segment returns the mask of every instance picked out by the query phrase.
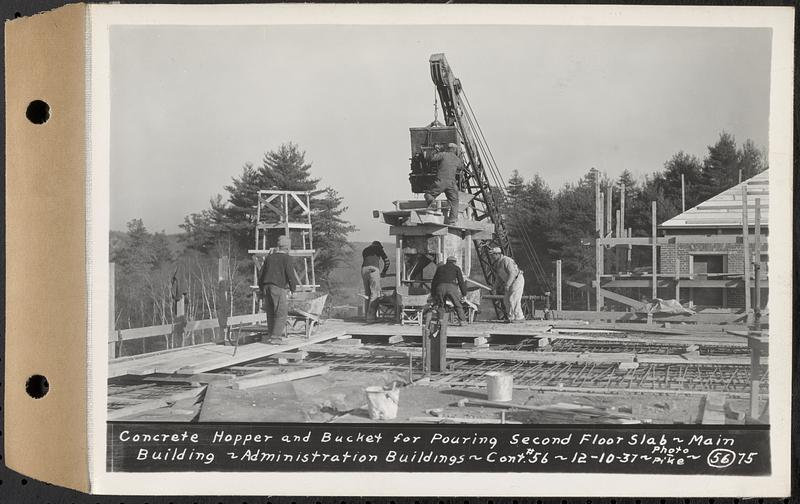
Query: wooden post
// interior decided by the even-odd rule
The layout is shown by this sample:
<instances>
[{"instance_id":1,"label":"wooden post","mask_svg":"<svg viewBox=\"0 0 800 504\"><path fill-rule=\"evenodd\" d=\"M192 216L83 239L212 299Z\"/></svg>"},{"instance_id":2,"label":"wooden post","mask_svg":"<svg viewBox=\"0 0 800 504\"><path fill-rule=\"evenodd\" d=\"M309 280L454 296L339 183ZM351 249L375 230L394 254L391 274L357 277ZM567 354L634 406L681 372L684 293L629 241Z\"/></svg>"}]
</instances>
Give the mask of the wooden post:
<instances>
[{"instance_id":1,"label":"wooden post","mask_svg":"<svg viewBox=\"0 0 800 504\"><path fill-rule=\"evenodd\" d=\"M761 267L761 223L760 198L755 198L755 243L753 255L754 277L754 284L755 288L754 295L755 298L754 303L754 323L759 324L761 309L761 287L760 283L761 277L760 273Z\"/></svg>"},{"instance_id":2,"label":"wooden post","mask_svg":"<svg viewBox=\"0 0 800 504\"><path fill-rule=\"evenodd\" d=\"M613 253L615 264L615 273L619 273L621 271L622 253L620 246L613 246ZM617 238L621 238L623 230L622 230L620 218L621 212L620 210L616 210L616 227L615 234Z\"/></svg>"},{"instance_id":3,"label":"wooden post","mask_svg":"<svg viewBox=\"0 0 800 504\"><path fill-rule=\"evenodd\" d=\"M675 262L675 298L678 303L680 303L680 261L676 253Z\"/></svg>"},{"instance_id":4,"label":"wooden post","mask_svg":"<svg viewBox=\"0 0 800 504\"><path fill-rule=\"evenodd\" d=\"M627 250L627 255L626 272L628 268L629 268L632 261L632 245L628 243ZM627 237L630 238L632 237L632 228L628 228L627 231Z\"/></svg>"},{"instance_id":5,"label":"wooden post","mask_svg":"<svg viewBox=\"0 0 800 504\"><path fill-rule=\"evenodd\" d=\"M745 308L746 320L748 324L752 324L750 285L750 269L749 265L750 261L749 242L749 226L747 200L747 187L745 183L741 188L742 206L742 222L743 244L743 272L745 295Z\"/></svg>"},{"instance_id":6,"label":"wooden post","mask_svg":"<svg viewBox=\"0 0 800 504\"><path fill-rule=\"evenodd\" d=\"M602 236L601 207L601 195L600 188L599 171L593 168L592 170L595 176L595 229L598 234L598 236Z\"/></svg>"},{"instance_id":7,"label":"wooden post","mask_svg":"<svg viewBox=\"0 0 800 504\"><path fill-rule=\"evenodd\" d=\"M654 299L658 297L657 292L657 204L655 200L652 203L652 276L652 298Z\"/></svg>"},{"instance_id":8,"label":"wooden post","mask_svg":"<svg viewBox=\"0 0 800 504\"><path fill-rule=\"evenodd\" d=\"M626 189L624 183L622 186L621 184L620 203L619 226L622 231L621 232L620 237L624 237L625 229L625 201Z\"/></svg>"},{"instance_id":9,"label":"wooden post","mask_svg":"<svg viewBox=\"0 0 800 504\"><path fill-rule=\"evenodd\" d=\"M400 296L400 290L402 285L404 265L403 240L401 235L396 235L396 250L395 259L396 263L395 268L395 298L396 302L395 309L395 318L397 322L402 321L402 308Z\"/></svg>"},{"instance_id":10,"label":"wooden post","mask_svg":"<svg viewBox=\"0 0 800 504\"><path fill-rule=\"evenodd\" d=\"M560 313L562 310L562 261L557 259L556 264L556 309L560 318Z\"/></svg>"},{"instance_id":11,"label":"wooden post","mask_svg":"<svg viewBox=\"0 0 800 504\"><path fill-rule=\"evenodd\" d=\"M756 419L759 417L760 395L761 342L753 338L748 338L751 352L751 380L750 403L750 417Z\"/></svg>"},{"instance_id":12,"label":"wooden post","mask_svg":"<svg viewBox=\"0 0 800 504\"><path fill-rule=\"evenodd\" d=\"M600 197L600 206L598 211L600 215L599 214L600 219L599 236L601 238L605 237L606 233L605 218L605 194L601 192Z\"/></svg>"},{"instance_id":13,"label":"wooden post","mask_svg":"<svg viewBox=\"0 0 800 504\"><path fill-rule=\"evenodd\" d=\"M109 265L109 292L108 296L109 306L108 310L109 318L109 327L108 358L112 359L117 357L118 343L118 335L115 328L115 263L111 262Z\"/></svg>"},{"instance_id":14,"label":"wooden post","mask_svg":"<svg viewBox=\"0 0 800 504\"><path fill-rule=\"evenodd\" d=\"M613 194L611 184L606 189L605 205L606 211L606 225L604 235L605 236L613 232L612 222Z\"/></svg>"},{"instance_id":15,"label":"wooden post","mask_svg":"<svg viewBox=\"0 0 800 504\"><path fill-rule=\"evenodd\" d=\"M604 260L603 249L598 239L603 237L603 221L602 217L603 207L603 196L600 190L600 186L599 171L595 170L596 221L596 233L597 237L595 245L596 261L595 289L596 299L595 311L600 312L603 305L603 297L601 293L601 287L600 283ZM588 300L588 292L587 297Z\"/></svg>"},{"instance_id":16,"label":"wooden post","mask_svg":"<svg viewBox=\"0 0 800 504\"><path fill-rule=\"evenodd\" d=\"M682 212L685 212L685 177L683 173L681 173L681 186L682 206Z\"/></svg>"}]
</instances>

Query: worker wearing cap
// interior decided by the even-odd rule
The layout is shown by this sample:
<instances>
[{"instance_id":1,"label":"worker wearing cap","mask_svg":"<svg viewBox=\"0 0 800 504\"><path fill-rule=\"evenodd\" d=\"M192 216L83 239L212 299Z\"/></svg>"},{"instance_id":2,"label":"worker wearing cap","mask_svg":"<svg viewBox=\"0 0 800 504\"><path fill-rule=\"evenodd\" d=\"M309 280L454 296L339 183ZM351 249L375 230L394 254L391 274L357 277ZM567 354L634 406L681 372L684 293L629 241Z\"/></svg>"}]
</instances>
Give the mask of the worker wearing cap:
<instances>
[{"instance_id":1,"label":"worker wearing cap","mask_svg":"<svg viewBox=\"0 0 800 504\"><path fill-rule=\"evenodd\" d=\"M373 241L370 246L366 247L362 252L363 263L361 271L365 294L367 298L365 302L366 321L371 322L375 321L377 316L378 300L381 294L381 284L380 280L381 276L386 274L390 265L389 259L380 241Z\"/></svg>"},{"instance_id":2,"label":"worker wearing cap","mask_svg":"<svg viewBox=\"0 0 800 504\"><path fill-rule=\"evenodd\" d=\"M281 338L284 334L286 324L288 316L288 293L296 291L297 281L293 260L288 254L291 244L290 238L284 235L279 237L276 251L266 256L263 265L258 274L258 284L264 304L264 310L267 316L268 333L264 342L268 342L269 338Z\"/></svg>"},{"instance_id":3,"label":"worker wearing cap","mask_svg":"<svg viewBox=\"0 0 800 504\"><path fill-rule=\"evenodd\" d=\"M457 154L458 148L456 144L449 143L446 151L441 151L441 145L436 145L437 152L430 156L430 162L435 165L438 164L437 171L437 179L433 186L424 194L425 199L429 207L433 206L435 200L438 195L444 193L449 205L449 212L445 220L445 224L455 224L457 221L459 196L456 181L456 176L459 171L464 169L464 165L461 159Z\"/></svg>"},{"instance_id":4,"label":"worker wearing cap","mask_svg":"<svg viewBox=\"0 0 800 504\"><path fill-rule=\"evenodd\" d=\"M495 288L498 292L502 291L504 295L504 305L510 322L515 322L524 321L525 319L521 303L524 286L524 277L520 269L513 258L504 255L499 247L495 247L489 250L489 253L495 278Z\"/></svg>"},{"instance_id":5,"label":"worker wearing cap","mask_svg":"<svg viewBox=\"0 0 800 504\"><path fill-rule=\"evenodd\" d=\"M450 255L445 263L438 266L435 273L432 281L431 290L433 297L442 309L446 306L447 299L449 299L454 306L459 322L464 322L466 319L461 300L467 294L466 286L462 272L457 263L456 257Z\"/></svg>"}]
</instances>

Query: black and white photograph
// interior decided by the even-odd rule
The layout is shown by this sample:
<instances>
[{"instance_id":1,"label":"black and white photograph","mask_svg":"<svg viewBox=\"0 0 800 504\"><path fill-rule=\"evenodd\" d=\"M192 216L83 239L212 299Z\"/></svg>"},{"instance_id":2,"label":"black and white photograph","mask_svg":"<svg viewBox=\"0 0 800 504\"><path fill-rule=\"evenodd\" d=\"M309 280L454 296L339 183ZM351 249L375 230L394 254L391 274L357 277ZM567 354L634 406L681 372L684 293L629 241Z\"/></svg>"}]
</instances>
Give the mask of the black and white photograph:
<instances>
[{"instance_id":1,"label":"black and white photograph","mask_svg":"<svg viewBox=\"0 0 800 504\"><path fill-rule=\"evenodd\" d=\"M503 474L518 486L485 488L489 495L525 490L524 478L554 477L560 492L591 493L588 487L570 489L568 475L639 477L625 493L671 491L676 495L728 487L737 495L749 492L737 476L786 477L789 450L774 439L776 422L788 430L791 335L790 278L781 279L791 252L791 133L775 127L781 102L790 110L791 95L776 97L791 48L781 48L777 70L774 32L769 22L744 23L738 10L652 8L484 9L395 6L384 20L378 5L363 20L332 8L275 6L227 11L219 17L195 7L174 7L160 20L155 6L140 6L143 15L109 17L98 54L106 112L98 115L101 152L91 160L104 168L107 187L93 192L94 212L106 212L93 231L103 249L94 290L107 306L107 331L95 339L95 364L105 362L102 432L96 471L127 478L142 473L267 473L296 472L332 473L463 473L484 485ZM455 491L449 474L439 487L429 479L427 491ZM684 476L713 476L715 486Z\"/></svg>"}]
</instances>

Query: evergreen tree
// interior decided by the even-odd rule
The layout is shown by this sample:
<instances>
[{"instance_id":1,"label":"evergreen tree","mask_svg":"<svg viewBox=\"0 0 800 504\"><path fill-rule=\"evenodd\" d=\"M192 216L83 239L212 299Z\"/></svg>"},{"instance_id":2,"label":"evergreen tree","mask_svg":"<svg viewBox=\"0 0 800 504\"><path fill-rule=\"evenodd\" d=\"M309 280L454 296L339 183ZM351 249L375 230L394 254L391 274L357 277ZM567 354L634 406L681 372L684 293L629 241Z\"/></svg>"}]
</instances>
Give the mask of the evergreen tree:
<instances>
[{"instance_id":1,"label":"evergreen tree","mask_svg":"<svg viewBox=\"0 0 800 504\"><path fill-rule=\"evenodd\" d=\"M738 183L739 173L739 159L734 136L723 130L716 144L708 146L708 154L703 162L702 179L697 189L699 201L704 201L710 197Z\"/></svg>"},{"instance_id":2,"label":"evergreen tree","mask_svg":"<svg viewBox=\"0 0 800 504\"><path fill-rule=\"evenodd\" d=\"M314 225L314 247L317 251L315 258L315 266L317 273L317 281L327 288L329 288L328 278L331 271L338 266L344 263L348 255L353 252L347 240L347 234L358 230L341 216L349 209L342 206L343 200L334 189L329 187L323 190L319 198L315 199L316 204L312 214L312 221Z\"/></svg>"},{"instance_id":3,"label":"evergreen tree","mask_svg":"<svg viewBox=\"0 0 800 504\"><path fill-rule=\"evenodd\" d=\"M682 203L681 184L681 175L683 175L685 188L686 210L698 204L702 201L699 196L700 192L709 192L704 187L702 191L697 190L705 183L702 177L703 166L700 160L695 156L687 154L684 151L680 151L664 164L664 184L663 192L665 197L678 203Z\"/></svg>"},{"instance_id":4,"label":"evergreen tree","mask_svg":"<svg viewBox=\"0 0 800 504\"><path fill-rule=\"evenodd\" d=\"M310 191L311 195L312 224L314 231L314 247L318 253L315 263L318 280L324 280L342 258L347 234L355 230L342 216L346 210L337 192L330 188L318 189L320 180L311 176L311 164L305 161L305 154L296 144L289 142L265 154L259 167L249 163L244 166L240 175L232 179L232 183L224 187L227 194L226 202L221 195L211 201L211 208L187 216L182 227L186 233L183 239L189 247L208 253L221 248L229 249L232 243L235 247L234 254L243 255L253 246L258 197L258 190Z\"/></svg>"}]
</instances>

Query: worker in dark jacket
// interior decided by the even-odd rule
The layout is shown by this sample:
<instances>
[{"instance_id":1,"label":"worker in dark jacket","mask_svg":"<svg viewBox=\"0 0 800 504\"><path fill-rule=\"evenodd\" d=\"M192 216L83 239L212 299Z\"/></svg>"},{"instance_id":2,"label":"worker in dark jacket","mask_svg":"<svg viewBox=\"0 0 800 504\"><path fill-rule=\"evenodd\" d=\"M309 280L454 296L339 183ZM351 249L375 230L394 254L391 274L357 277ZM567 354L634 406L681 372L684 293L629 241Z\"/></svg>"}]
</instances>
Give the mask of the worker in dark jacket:
<instances>
[{"instance_id":1,"label":"worker in dark jacket","mask_svg":"<svg viewBox=\"0 0 800 504\"><path fill-rule=\"evenodd\" d=\"M365 313L367 322L372 322L376 320L378 306L377 301L381 294L381 285L380 278L387 273L390 263L388 256L386 254L380 241L373 241L370 246L366 247L362 252L363 259L361 272L364 285L365 296L368 298L365 301Z\"/></svg>"},{"instance_id":2,"label":"worker in dark jacket","mask_svg":"<svg viewBox=\"0 0 800 504\"><path fill-rule=\"evenodd\" d=\"M456 257L450 256L445 263L438 266L435 273L432 281L431 290L434 298L440 307L440 316L446 305L446 300L449 299L454 306L458 318L461 323L466 320L461 300L467 293L466 286L462 272L458 266Z\"/></svg>"},{"instance_id":3,"label":"worker in dark jacket","mask_svg":"<svg viewBox=\"0 0 800 504\"><path fill-rule=\"evenodd\" d=\"M449 212L445 220L445 224L455 224L457 221L459 196L456 181L456 176L460 170L464 170L464 165L461 159L457 154L458 148L456 144L449 143L446 151L440 151L440 146L436 146L437 152L430 157L431 164L438 164L437 173L437 179L435 183L424 195L426 201L429 207L433 207L434 201L439 194L444 193L449 205Z\"/></svg>"},{"instance_id":4,"label":"worker in dark jacket","mask_svg":"<svg viewBox=\"0 0 800 504\"><path fill-rule=\"evenodd\" d=\"M258 284L264 303L264 307L267 317L268 333L264 342L269 342L269 338L281 338L284 334L286 324L288 316L288 291L294 292L297 285L293 261L288 253L291 243L288 236L280 236L278 240L278 246L276 251L266 256L264 263L258 275Z\"/></svg>"}]
</instances>

